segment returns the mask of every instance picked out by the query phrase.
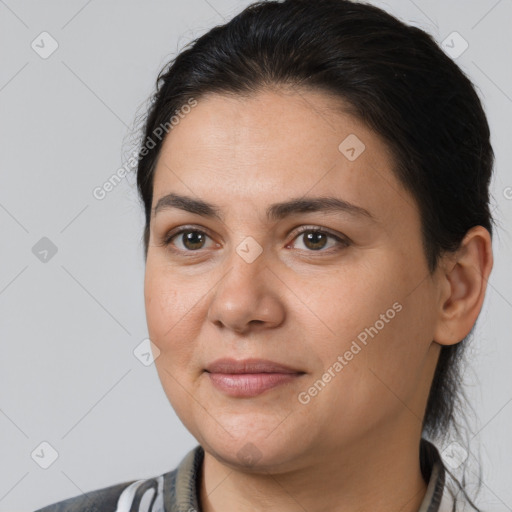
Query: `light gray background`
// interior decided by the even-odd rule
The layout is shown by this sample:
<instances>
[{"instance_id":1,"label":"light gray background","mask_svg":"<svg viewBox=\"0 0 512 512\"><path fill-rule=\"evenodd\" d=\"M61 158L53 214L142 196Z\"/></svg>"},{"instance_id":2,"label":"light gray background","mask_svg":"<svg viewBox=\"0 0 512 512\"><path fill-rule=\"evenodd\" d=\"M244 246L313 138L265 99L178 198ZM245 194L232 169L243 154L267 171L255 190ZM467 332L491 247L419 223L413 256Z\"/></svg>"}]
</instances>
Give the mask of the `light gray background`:
<instances>
[{"instance_id":1,"label":"light gray background","mask_svg":"<svg viewBox=\"0 0 512 512\"><path fill-rule=\"evenodd\" d=\"M133 177L123 181L101 201L94 198L91 190L105 182L125 161L126 143L138 109L151 92L159 69L187 42L234 15L251 2L222 0L152 1L68 1L0 0L0 175L0 320L2 355L0 359L0 511L27 511L88 491L124 481L153 476L172 469L197 442L179 422L161 388L154 366L144 366L132 352L147 335L143 298L142 212L136 196ZM472 350L475 365L468 371L469 389L480 422L471 446L480 443L483 466L487 511L512 510L512 394L511 361L512 298L510 221L512 217L512 188L510 128L512 105L511 27L512 4L510 0L449 1L395 0L372 3L431 33L440 42L457 30L470 46L456 61L476 84L488 114L497 161L493 188L493 209L502 227L494 240L495 264ZM60 46L48 59L42 59L30 46L43 30L49 32ZM45 440L58 451L58 459L47 469L42 469L30 455ZM40 238L49 237L59 251L44 264L31 251Z\"/></svg>"}]
</instances>

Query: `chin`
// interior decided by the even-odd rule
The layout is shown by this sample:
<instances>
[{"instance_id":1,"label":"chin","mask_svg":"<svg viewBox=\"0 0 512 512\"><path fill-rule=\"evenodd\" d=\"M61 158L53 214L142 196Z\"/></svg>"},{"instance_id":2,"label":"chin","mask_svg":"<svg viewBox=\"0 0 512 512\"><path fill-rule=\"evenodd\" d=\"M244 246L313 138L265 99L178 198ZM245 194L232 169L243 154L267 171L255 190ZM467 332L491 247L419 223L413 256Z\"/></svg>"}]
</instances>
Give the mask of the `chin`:
<instances>
[{"instance_id":1,"label":"chin","mask_svg":"<svg viewBox=\"0 0 512 512\"><path fill-rule=\"evenodd\" d=\"M296 467L298 458L303 457L305 446L300 438L296 439L292 436L274 436L266 431L259 434L249 434L231 437L226 431L222 437L216 435L199 437L198 440L205 450L221 463L235 470L256 473L270 472L275 473L284 472Z\"/></svg>"}]
</instances>

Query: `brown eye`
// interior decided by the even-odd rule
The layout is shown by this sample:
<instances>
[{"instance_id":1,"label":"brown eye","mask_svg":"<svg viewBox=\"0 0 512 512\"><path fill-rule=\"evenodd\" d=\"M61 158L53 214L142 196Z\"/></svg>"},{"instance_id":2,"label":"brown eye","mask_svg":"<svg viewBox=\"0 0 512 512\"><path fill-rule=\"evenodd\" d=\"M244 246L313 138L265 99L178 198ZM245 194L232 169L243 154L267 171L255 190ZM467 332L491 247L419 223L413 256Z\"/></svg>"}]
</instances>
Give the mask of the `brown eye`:
<instances>
[{"instance_id":1,"label":"brown eye","mask_svg":"<svg viewBox=\"0 0 512 512\"><path fill-rule=\"evenodd\" d=\"M193 229L184 229L166 238L165 243L166 246L172 244L176 246L178 250L186 252L196 251L205 248L206 241L211 238L207 234L199 230ZM176 242L173 242L176 238Z\"/></svg>"},{"instance_id":2,"label":"brown eye","mask_svg":"<svg viewBox=\"0 0 512 512\"><path fill-rule=\"evenodd\" d=\"M327 250L337 246L344 247L349 245L347 241L326 231L316 228L308 228L300 230L302 231L296 236L295 241L302 240L303 247L297 247L294 241L295 248L303 249L312 252L328 252Z\"/></svg>"},{"instance_id":3,"label":"brown eye","mask_svg":"<svg viewBox=\"0 0 512 512\"><path fill-rule=\"evenodd\" d=\"M188 249L193 250L200 249L204 245L205 239L205 234L195 231L190 232L186 232L181 234L183 245Z\"/></svg>"},{"instance_id":4,"label":"brown eye","mask_svg":"<svg viewBox=\"0 0 512 512\"><path fill-rule=\"evenodd\" d=\"M318 232L310 232L302 234L305 245L306 246L311 249L322 249L326 244L328 237L326 234Z\"/></svg>"}]
</instances>

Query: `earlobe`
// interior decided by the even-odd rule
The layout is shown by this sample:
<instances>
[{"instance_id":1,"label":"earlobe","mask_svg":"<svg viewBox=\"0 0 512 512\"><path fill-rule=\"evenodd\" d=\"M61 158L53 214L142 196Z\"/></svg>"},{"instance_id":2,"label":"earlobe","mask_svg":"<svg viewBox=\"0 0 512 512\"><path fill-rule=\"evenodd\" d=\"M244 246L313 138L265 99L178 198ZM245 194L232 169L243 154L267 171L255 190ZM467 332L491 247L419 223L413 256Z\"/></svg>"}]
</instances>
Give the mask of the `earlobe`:
<instances>
[{"instance_id":1,"label":"earlobe","mask_svg":"<svg viewBox=\"0 0 512 512\"><path fill-rule=\"evenodd\" d=\"M440 278L441 289L438 307L438 321L435 332L434 341L442 345L453 345L463 340L469 333L473 327L481 310L485 296L489 276L493 265L492 242L489 231L481 226L475 226L467 232L458 250L446 256L440 266L442 274Z\"/></svg>"}]
</instances>

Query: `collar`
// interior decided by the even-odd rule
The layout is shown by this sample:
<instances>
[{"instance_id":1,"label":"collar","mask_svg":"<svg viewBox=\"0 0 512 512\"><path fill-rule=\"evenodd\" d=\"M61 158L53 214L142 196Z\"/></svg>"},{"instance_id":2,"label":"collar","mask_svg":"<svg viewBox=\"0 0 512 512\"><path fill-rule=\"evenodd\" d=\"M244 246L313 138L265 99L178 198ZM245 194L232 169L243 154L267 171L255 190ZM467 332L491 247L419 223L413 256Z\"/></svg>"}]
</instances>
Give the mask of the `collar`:
<instances>
[{"instance_id":1,"label":"collar","mask_svg":"<svg viewBox=\"0 0 512 512\"><path fill-rule=\"evenodd\" d=\"M175 470L164 475L164 500L165 512L200 512L199 499L199 488L202 463L204 459L204 450L199 444L185 456ZM420 447L421 458L424 462L423 473L428 482L426 494L417 512L448 512L446 497L444 492L445 486L445 470L437 448L430 442L422 437Z\"/></svg>"}]
</instances>

